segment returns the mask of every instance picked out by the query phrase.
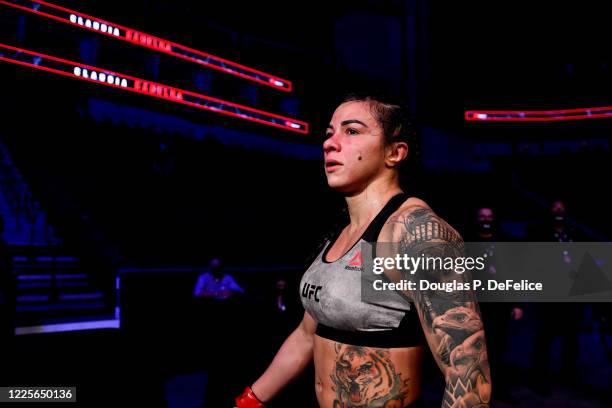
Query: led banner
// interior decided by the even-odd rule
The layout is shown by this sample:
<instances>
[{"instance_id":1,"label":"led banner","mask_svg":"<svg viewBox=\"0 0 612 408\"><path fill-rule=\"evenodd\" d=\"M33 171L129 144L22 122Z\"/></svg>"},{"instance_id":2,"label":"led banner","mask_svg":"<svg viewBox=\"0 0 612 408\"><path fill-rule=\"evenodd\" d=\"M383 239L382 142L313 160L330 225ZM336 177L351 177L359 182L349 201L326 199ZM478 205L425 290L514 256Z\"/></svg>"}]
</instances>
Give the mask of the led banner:
<instances>
[{"instance_id":1,"label":"led banner","mask_svg":"<svg viewBox=\"0 0 612 408\"><path fill-rule=\"evenodd\" d=\"M0 4L4 5L85 29L161 52L214 69L268 86L288 92L292 91L292 83L288 80L207 53L190 48L174 42L170 41L82 13L62 7L43 1L21 0L0 0Z\"/></svg>"},{"instance_id":2,"label":"led banner","mask_svg":"<svg viewBox=\"0 0 612 408\"><path fill-rule=\"evenodd\" d=\"M470 110L465 112L465 121L487 121L491 122L496 121L556 121L571 120L590 119L612 117L612 106L606 106L602 107L582 108L558 110L542 110L538 111L522 110Z\"/></svg>"},{"instance_id":3,"label":"led banner","mask_svg":"<svg viewBox=\"0 0 612 408\"><path fill-rule=\"evenodd\" d=\"M0 60L98 84L154 97L238 118L303 134L308 134L308 123L219 99L189 91L100 68L39 53L7 45L0 43Z\"/></svg>"}]
</instances>

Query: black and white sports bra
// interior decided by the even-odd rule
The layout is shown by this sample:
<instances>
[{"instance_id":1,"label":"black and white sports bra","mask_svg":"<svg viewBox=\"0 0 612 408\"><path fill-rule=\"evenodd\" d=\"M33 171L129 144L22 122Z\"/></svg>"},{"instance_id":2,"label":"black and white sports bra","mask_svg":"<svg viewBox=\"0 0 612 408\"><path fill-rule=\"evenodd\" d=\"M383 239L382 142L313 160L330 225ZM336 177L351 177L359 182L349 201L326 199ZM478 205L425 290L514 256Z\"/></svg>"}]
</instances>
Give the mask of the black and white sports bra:
<instances>
[{"instance_id":1,"label":"black and white sports bra","mask_svg":"<svg viewBox=\"0 0 612 408\"><path fill-rule=\"evenodd\" d=\"M327 242L315 260L303 275L300 285L302 303L305 309L318 323L316 334L327 339L353 345L387 348L422 346L426 341L414 306L402 292L385 291L384 296L372 301L363 301L361 295L361 250L363 242L376 242L382 228L390 215L400 207L408 197L403 193L392 197L370 224L360 239L345 255L333 262L326 262L325 257L342 230L337 231L334 237Z\"/></svg>"}]
</instances>

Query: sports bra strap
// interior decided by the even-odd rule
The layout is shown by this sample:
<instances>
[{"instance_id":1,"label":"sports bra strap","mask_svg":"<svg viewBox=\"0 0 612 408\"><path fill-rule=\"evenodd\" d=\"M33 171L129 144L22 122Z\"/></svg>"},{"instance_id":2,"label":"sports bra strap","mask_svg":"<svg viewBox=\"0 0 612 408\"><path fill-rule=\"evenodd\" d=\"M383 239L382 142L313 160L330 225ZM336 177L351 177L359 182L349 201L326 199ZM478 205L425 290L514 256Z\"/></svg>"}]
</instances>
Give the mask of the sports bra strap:
<instances>
[{"instance_id":1,"label":"sports bra strap","mask_svg":"<svg viewBox=\"0 0 612 408\"><path fill-rule=\"evenodd\" d=\"M381 231L385 223L391 214L392 214L405 202L408 197L407 193L399 193L391 198L370 224L361 238L367 242L376 242Z\"/></svg>"}]
</instances>

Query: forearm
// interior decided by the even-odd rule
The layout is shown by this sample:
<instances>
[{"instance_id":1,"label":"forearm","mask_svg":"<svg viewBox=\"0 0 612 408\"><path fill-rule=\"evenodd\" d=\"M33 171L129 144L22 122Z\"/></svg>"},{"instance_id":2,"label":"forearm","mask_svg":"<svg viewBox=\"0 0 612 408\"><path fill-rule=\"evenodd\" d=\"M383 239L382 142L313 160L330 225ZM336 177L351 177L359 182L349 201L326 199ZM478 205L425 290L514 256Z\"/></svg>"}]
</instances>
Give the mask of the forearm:
<instances>
[{"instance_id":1,"label":"forearm","mask_svg":"<svg viewBox=\"0 0 612 408\"><path fill-rule=\"evenodd\" d=\"M422 318L424 332L434 356L445 377L445 386L442 407L454 406L468 408L474 407L485 408L489 407L492 387L484 326L477 302L473 301L456 301L452 302L440 301L439 297L430 298L430 294L420 292L415 296L419 300L418 307L421 313L429 315L429 319Z\"/></svg>"},{"instance_id":2,"label":"forearm","mask_svg":"<svg viewBox=\"0 0 612 408\"><path fill-rule=\"evenodd\" d=\"M423 317L423 328L432 353L445 378L445 384L442 407L483 408L489 407L492 387L485 335L477 303L471 302L448 303L445 302L434 304L432 309L437 310L433 314L433 320L430 325ZM422 302L418 307L421 313L425 312L426 307Z\"/></svg>"},{"instance_id":3,"label":"forearm","mask_svg":"<svg viewBox=\"0 0 612 408\"><path fill-rule=\"evenodd\" d=\"M451 403L455 404L460 403L457 406L468 408L476 407L481 408L489 408L492 386L490 380L486 380L480 376L476 379L474 384L467 382L455 373L447 373L446 377L444 395L442 402L442 407L445 408Z\"/></svg>"},{"instance_id":4,"label":"forearm","mask_svg":"<svg viewBox=\"0 0 612 408\"><path fill-rule=\"evenodd\" d=\"M252 386L253 391L261 401L269 401L275 397L284 387L302 373L312 360L313 354L313 334L305 333L299 326L285 341L277 353L272 362L260 378Z\"/></svg>"},{"instance_id":5,"label":"forearm","mask_svg":"<svg viewBox=\"0 0 612 408\"><path fill-rule=\"evenodd\" d=\"M445 334L444 328L438 328L430 335L438 346L435 350L437 359L443 368L443 372L445 376L445 386L443 402L443 407L455 404L462 407L469 408L474 407L485 408L489 407L492 387L487 351L485 334L477 304L470 302L462 302L451 307L435 321L443 320L445 316L462 316L469 315L464 328L471 332L471 328L477 328L465 337L455 330L452 335ZM438 327L443 326L443 321Z\"/></svg>"}]
</instances>

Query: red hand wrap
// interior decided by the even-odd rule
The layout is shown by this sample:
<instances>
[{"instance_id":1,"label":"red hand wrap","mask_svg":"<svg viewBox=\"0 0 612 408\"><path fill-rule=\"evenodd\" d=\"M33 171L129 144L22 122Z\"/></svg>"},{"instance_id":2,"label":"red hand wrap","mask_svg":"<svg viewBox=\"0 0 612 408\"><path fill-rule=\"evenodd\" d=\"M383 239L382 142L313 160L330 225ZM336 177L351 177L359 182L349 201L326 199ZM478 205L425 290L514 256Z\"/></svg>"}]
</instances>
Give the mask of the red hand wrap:
<instances>
[{"instance_id":1,"label":"red hand wrap","mask_svg":"<svg viewBox=\"0 0 612 408\"><path fill-rule=\"evenodd\" d=\"M250 386L247 386L243 392L243 394L238 397L236 397L235 402L237 408L266 408L265 404L260 401L254 393Z\"/></svg>"}]
</instances>

